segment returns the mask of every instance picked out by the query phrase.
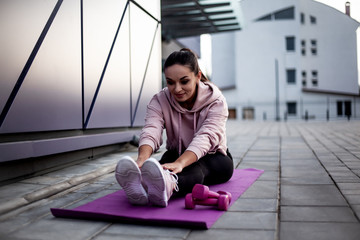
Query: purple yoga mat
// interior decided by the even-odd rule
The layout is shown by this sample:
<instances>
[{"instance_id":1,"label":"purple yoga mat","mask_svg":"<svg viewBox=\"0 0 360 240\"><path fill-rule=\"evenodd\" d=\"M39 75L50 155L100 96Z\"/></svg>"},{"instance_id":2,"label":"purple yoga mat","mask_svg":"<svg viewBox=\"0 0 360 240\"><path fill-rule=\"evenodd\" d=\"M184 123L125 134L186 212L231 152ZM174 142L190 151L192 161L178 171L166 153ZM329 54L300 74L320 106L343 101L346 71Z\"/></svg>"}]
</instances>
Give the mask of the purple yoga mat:
<instances>
[{"instance_id":1,"label":"purple yoga mat","mask_svg":"<svg viewBox=\"0 0 360 240\"><path fill-rule=\"evenodd\" d=\"M56 217L75 218L130 223L170 226L209 229L224 212L210 206L197 206L192 210L185 209L185 202L184 198L180 198L170 199L168 207L164 208L149 206L134 206L129 203L123 190L120 190L73 209L63 209L51 208L51 212ZM250 169L235 170L231 179L227 183L209 186L212 191L229 191L232 195L232 199L231 205L250 187L263 172L264 170Z\"/></svg>"}]
</instances>

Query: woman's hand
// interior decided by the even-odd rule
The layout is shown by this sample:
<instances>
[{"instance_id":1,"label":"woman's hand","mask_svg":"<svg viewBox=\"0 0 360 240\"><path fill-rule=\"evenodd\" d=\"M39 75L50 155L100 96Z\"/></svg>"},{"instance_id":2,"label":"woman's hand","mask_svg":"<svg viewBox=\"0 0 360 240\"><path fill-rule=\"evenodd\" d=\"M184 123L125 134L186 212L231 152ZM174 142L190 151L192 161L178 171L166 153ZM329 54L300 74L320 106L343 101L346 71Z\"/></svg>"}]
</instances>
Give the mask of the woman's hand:
<instances>
[{"instance_id":1,"label":"woman's hand","mask_svg":"<svg viewBox=\"0 0 360 240\"><path fill-rule=\"evenodd\" d=\"M166 171L166 169L171 171L176 174L182 172L183 168L184 168L182 164L179 162L176 161L172 163L167 163L162 165L162 166Z\"/></svg>"}]
</instances>

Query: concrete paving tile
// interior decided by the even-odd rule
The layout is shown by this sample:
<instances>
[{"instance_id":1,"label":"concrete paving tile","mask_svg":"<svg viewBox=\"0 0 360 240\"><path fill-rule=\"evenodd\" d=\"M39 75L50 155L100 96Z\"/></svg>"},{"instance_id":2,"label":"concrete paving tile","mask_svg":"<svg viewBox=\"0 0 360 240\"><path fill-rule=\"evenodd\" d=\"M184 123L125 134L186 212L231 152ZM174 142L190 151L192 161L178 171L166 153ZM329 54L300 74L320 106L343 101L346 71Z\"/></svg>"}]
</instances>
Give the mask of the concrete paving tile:
<instances>
[{"instance_id":1,"label":"concrete paving tile","mask_svg":"<svg viewBox=\"0 0 360 240\"><path fill-rule=\"evenodd\" d=\"M341 193L344 195L350 195L348 194L353 195L360 195L360 189L352 189L350 190L341 190Z\"/></svg>"},{"instance_id":2,"label":"concrete paving tile","mask_svg":"<svg viewBox=\"0 0 360 240\"><path fill-rule=\"evenodd\" d=\"M282 158L281 163L281 165L284 167L296 167L300 166L301 167L312 166L317 167L321 167L320 162L316 160L306 159L300 159L294 160L296 159L290 160L283 160Z\"/></svg>"},{"instance_id":3,"label":"concrete paving tile","mask_svg":"<svg viewBox=\"0 0 360 240\"><path fill-rule=\"evenodd\" d=\"M145 240L143 239L150 240L180 240L184 239L182 238L171 237L171 233L169 233L167 237L149 236L131 236L125 235L107 234L101 234L94 238L91 239L93 240Z\"/></svg>"},{"instance_id":4,"label":"concrete paving tile","mask_svg":"<svg viewBox=\"0 0 360 240\"><path fill-rule=\"evenodd\" d=\"M238 168L240 169L251 168L261 169L267 171L277 171L279 168L279 163L277 162L259 161L251 161L253 162L248 161L246 162L241 162L241 163Z\"/></svg>"},{"instance_id":5,"label":"concrete paving tile","mask_svg":"<svg viewBox=\"0 0 360 240\"><path fill-rule=\"evenodd\" d=\"M213 226L214 229L247 229L270 230L276 230L277 215L276 213L258 212L233 212L227 211Z\"/></svg>"},{"instance_id":6,"label":"concrete paving tile","mask_svg":"<svg viewBox=\"0 0 360 240\"><path fill-rule=\"evenodd\" d=\"M292 206L290 205L309 206L313 205L320 206L346 206L347 204L345 200L336 187L332 185L281 185L281 206Z\"/></svg>"},{"instance_id":7,"label":"concrete paving tile","mask_svg":"<svg viewBox=\"0 0 360 240\"><path fill-rule=\"evenodd\" d=\"M113 171L112 173L109 173L98 178L97 178L95 182L98 184L108 185L109 184L116 183L115 175Z\"/></svg>"},{"instance_id":8,"label":"concrete paving tile","mask_svg":"<svg viewBox=\"0 0 360 240\"><path fill-rule=\"evenodd\" d=\"M360 204L360 194L345 194L345 197L347 200L351 205L356 204Z\"/></svg>"},{"instance_id":9,"label":"concrete paving tile","mask_svg":"<svg viewBox=\"0 0 360 240\"><path fill-rule=\"evenodd\" d=\"M88 185L81 188L75 191L76 192L88 193L90 194L95 193L101 191L101 190L106 188L107 187L101 184L95 183L90 183L92 184L88 184Z\"/></svg>"},{"instance_id":10,"label":"concrete paving tile","mask_svg":"<svg viewBox=\"0 0 360 240\"><path fill-rule=\"evenodd\" d=\"M317 184L315 185L324 184L332 184L333 182L330 177L326 176L318 177L310 176L312 177L301 177L285 178L281 178L281 182L282 184L291 185L296 185L313 184Z\"/></svg>"},{"instance_id":11,"label":"concrete paving tile","mask_svg":"<svg viewBox=\"0 0 360 240\"><path fill-rule=\"evenodd\" d=\"M309 155L311 154L292 153L294 152L284 153L282 151L281 156L282 161L303 161L305 159L309 161L317 161L317 159L313 154Z\"/></svg>"},{"instance_id":12,"label":"concrete paving tile","mask_svg":"<svg viewBox=\"0 0 360 240\"><path fill-rule=\"evenodd\" d=\"M279 172L278 170L274 171L266 170L268 171L264 171L262 175L257 179L260 181L278 181L279 177Z\"/></svg>"},{"instance_id":13,"label":"concrete paving tile","mask_svg":"<svg viewBox=\"0 0 360 240\"><path fill-rule=\"evenodd\" d=\"M279 157L275 156L249 156L247 153L246 155L243 159L244 162L252 162L256 161L263 162L279 162Z\"/></svg>"},{"instance_id":14,"label":"concrete paving tile","mask_svg":"<svg viewBox=\"0 0 360 240\"><path fill-rule=\"evenodd\" d=\"M277 199L256 199L244 198L240 198L230 207L229 211L233 211L252 212L276 212L277 210Z\"/></svg>"},{"instance_id":15,"label":"concrete paving tile","mask_svg":"<svg viewBox=\"0 0 360 240\"><path fill-rule=\"evenodd\" d=\"M328 175L326 171L321 167L317 167L305 166L301 167L301 166L292 167L282 166L281 169L281 177L286 178L292 178L297 177L295 178L302 177L327 177Z\"/></svg>"},{"instance_id":16,"label":"concrete paving tile","mask_svg":"<svg viewBox=\"0 0 360 240\"><path fill-rule=\"evenodd\" d=\"M289 221L304 222L358 222L354 215L352 211L349 207L310 207L288 206L281 206L281 213L280 217L281 221L285 222Z\"/></svg>"},{"instance_id":17,"label":"concrete paving tile","mask_svg":"<svg viewBox=\"0 0 360 240\"><path fill-rule=\"evenodd\" d=\"M108 223L93 221L78 220L55 218L51 218L38 221L23 228L10 235L12 237L23 239L29 239L46 240L50 239L55 240L59 239L60 240L67 239L78 240L88 239L107 225L110 223Z\"/></svg>"},{"instance_id":18,"label":"concrete paving tile","mask_svg":"<svg viewBox=\"0 0 360 240\"><path fill-rule=\"evenodd\" d=\"M338 186L340 189L341 190L360 190L360 182L356 182L358 183L339 183Z\"/></svg>"},{"instance_id":19,"label":"concrete paving tile","mask_svg":"<svg viewBox=\"0 0 360 240\"><path fill-rule=\"evenodd\" d=\"M112 193L116 191L116 190L111 189L107 189L93 194L86 194L86 197L82 199L79 201L77 201L66 206L67 210L68 209L76 208L77 207L93 201L97 199Z\"/></svg>"},{"instance_id":20,"label":"concrete paving tile","mask_svg":"<svg viewBox=\"0 0 360 240\"><path fill-rule=\"evenodd\" d=\"M12 184L11 184L0 187L0 203L3 203L16 198L20 198L27 194L43 188L45 187L42 185L27 183L14 183Z\"/></svg>"},{"instance_id":21,"label":"concrete paving tile","mask_svg":"<svg viewBox=\"0 0 360 240\"><path fill-rule=\"evenodd\" d=\"M279 157L279 151L268 151L264 150L262 151L256 150L258 151L253 150L253 147L247 154L248 157L254 157L254 158L258 157L262 157L277 158Z\"/></svg>"},{"instance_id":22,"label":"concrete paving tile","mask_svg":"<svg viewBox=\"0 0 360 240\"><path fill-rule=\"evenodd\" d=\"M332 177L336 183L359 183L360 181L360 179L358 177L354 176L332 176Z\"/></svg>"},{"instance_id":23,"label":"concrete paving tile","mask_svg":"<svg viewBox=\"0 0 360 240\"><path fill-rule=\"evenodd\" d=\"M329 172L349 172L349 169L344 165L342 166L330 166L326 168Z\"/></svg>"},{"instance_id":24,"label":"concrete paving tile","mask_svg":"<svg viewBox=\"0 0 360 240\"><path fill-rule=\"evenodd\" d=\"M340 240L358 240L360 235L360 223L315 223L293 222L280 222L280 239L283 240Z\"/></svg>"},{"instance_id":25,"label":"concrete paving tile","mask_svg":"<svg viewBox=\"0 0 360 240\"><path fill-rule=\"evenodd\" d=\"M351 177L359 179L359 177L357 177L354 173L349 170L337 171L332 171L328 169L327 169L329 173L332 177Z\"/></svg>"},{"instance_id":26,"label":"concrete paving tile","mask_svg":"<svg viewBox=\"0 0 360 240\"><path fill-rule=\"evenodd\" d=\"M358 204L353 205L351 206L353 210L359 219L360 217L360 204L356 205Z\"/></svg>"},{"instance_id":27,"label":"concrete paving tile","mask_svg":"<svg viewBox=\"0 0 360 240\"><path fill-rule=\"evenodd\" d=\"M274 240L275 238L275 232L273 231L255 230L243 230L225 229L227 230L219 229L211 229L203 231L197 230L192 231L188 237L185 239L190 240L227 240L231 239L242 240Z\"/></svg>"},{"instance_id":28,"label":"concrete paving tile","mask_svg":"<svg viewBox=\"0 0 360 240\"><path fill-rule=\"evenodd\" d=\"M57 177L41 176L31 178L22 180L20 183L29 183L33 184L48 185L56 184L64 181L64 178L60 177Z\"/></svg>"},{"instance_id":29,"label":"concrete paving tile","mask_svg":"<svg viewBox=\"0 0 360 240\"><path fill-rule=\"evenodd\" d=\"M278 182L276 181L261 181L257 180L241 197L242 198L258 198L277 199L278 195Z\"/></svg>"},{"instance_id":30,"label":"concrete paving tile","mask_svg":"<svg viewBox=\"0 0 360 240\"><path fill-rule=\"evenodd\" d=\"M188 234L189 234L191 230L184 228L163 227L159 226L134 225L130 224L126 224L114 223L101 233L101 236L104 232L104 234L121 235L134 236L145 237L143 236L150 237L169 237L176 238L185 239Z\"/></svg>"},{"instance_id":31,"label":"concrete paving tile","mask_svg":"<svg viewBox=\"0 0 360 240\"><path fill-rule=\"evenodd\" d=\"M42 176L49 177L64 177L69 178L90 173L96 170L96 168L95 167L91 165L87 165L83 164L84 165L76 165L69 167L53 172L44 175Z\"/></svg>"}]
</instances>

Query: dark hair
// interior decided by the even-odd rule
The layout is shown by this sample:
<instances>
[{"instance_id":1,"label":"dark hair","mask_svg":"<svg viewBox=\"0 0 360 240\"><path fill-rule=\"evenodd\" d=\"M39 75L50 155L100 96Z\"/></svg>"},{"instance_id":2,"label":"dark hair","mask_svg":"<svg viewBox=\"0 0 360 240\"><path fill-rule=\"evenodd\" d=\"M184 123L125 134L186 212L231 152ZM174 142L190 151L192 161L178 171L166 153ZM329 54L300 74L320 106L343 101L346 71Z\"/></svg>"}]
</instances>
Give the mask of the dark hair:
<instances>
[{"instance_id":1,"label":"dark hair","mask_svg":"<svg viewBox=\"0 0 360 240\"><path fill-rule=\"evenodd\" d=\"M179 51L176 51L170 54L166 60L164 64L164 69L173 65L177 64L188 67L192 72L196 75L201 71L199 66L197 57L195 53L189 49L187 48L183 48ZM201 78L200 80L204 82L209 81L205 75L201 72Z\"/></svg>"}]
</instances>

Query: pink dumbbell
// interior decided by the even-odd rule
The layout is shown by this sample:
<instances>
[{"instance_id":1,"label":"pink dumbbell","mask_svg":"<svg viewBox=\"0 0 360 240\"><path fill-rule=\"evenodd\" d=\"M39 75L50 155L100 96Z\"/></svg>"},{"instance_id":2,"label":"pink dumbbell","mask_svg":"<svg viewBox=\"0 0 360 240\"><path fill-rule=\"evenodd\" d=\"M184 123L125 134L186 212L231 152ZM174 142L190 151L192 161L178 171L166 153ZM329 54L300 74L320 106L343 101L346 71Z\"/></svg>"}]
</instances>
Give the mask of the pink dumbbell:
<instances>
[{"instance_id":1,"label":"pink dumbbell","mask_svg":"<svg viewBox=\"0 0 360 240\"><path fill-rule=\"evenodd\" d=\"M199 184L196 184L193 188L192 193L192 197L199 200L204 200L208 198L214 198L218 199L221 195L228 195L229 199L229 202L231 202L232 196L230 192L220 191L216 192L210 191L208 186L203 185Z\"/></svg>"},{"instance_id":2,"label":"pink dumbbell","mask_svg":"<svg viewBox=\"0 0 360 240\"><path fill-rule=\"evenodd\" d=\"M229 197L228 195L220 195L219 198L208 198L204 200L200 200L193 197L192 193L188 193L185 198L185 208L188 209L194 209L196 205L213 206L218 206L216 207L220 210L227 211L230 202Z\"/></svg>"}]
</instances>

